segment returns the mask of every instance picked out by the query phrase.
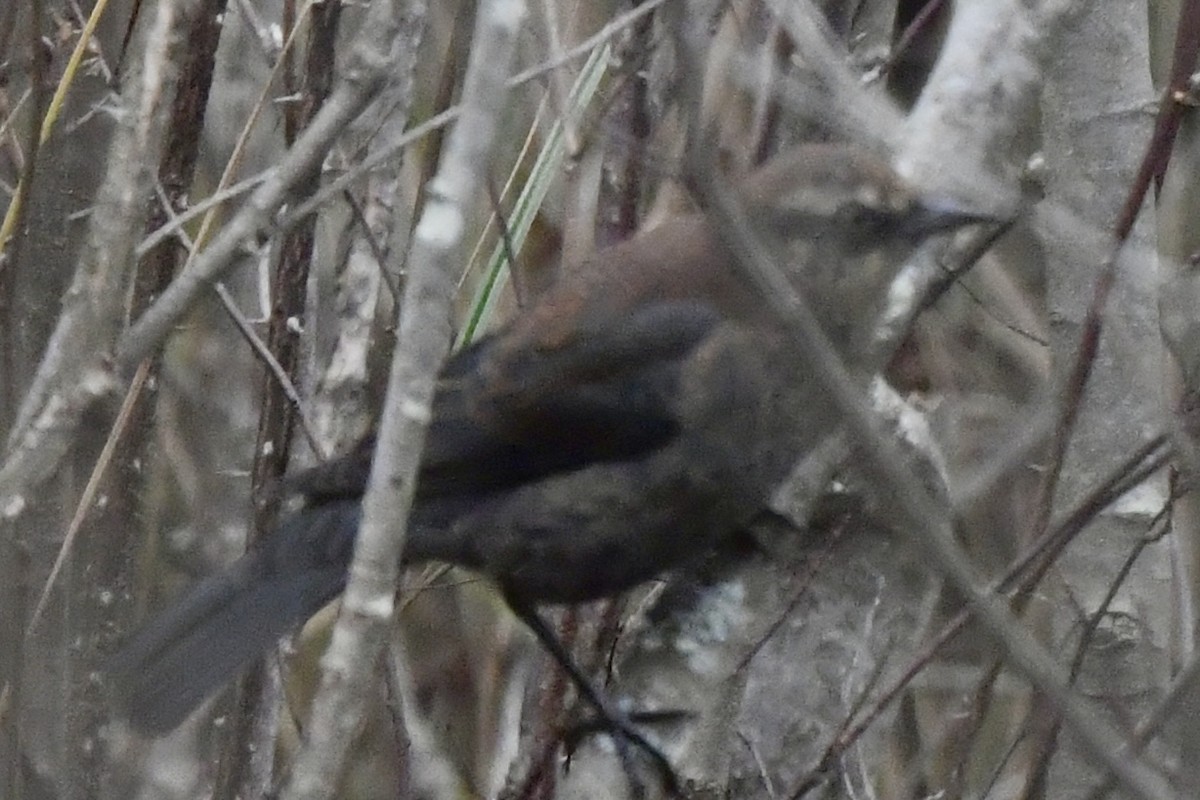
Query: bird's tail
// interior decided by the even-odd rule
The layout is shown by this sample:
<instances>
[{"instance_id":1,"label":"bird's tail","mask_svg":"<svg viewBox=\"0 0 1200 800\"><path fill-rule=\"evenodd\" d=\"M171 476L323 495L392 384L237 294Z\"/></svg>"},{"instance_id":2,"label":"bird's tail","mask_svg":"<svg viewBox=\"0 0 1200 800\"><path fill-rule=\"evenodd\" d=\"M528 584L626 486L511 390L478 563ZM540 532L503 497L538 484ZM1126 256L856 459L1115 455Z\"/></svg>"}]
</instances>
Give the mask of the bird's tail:
<instances>
[{"instance_id":1,"label":"bird's tail","mask_svg":"<svg viewBox=\"0 0 1200 800\"><path fill-rule=\"evenodd\" d=\"M308 619L343 590L360 514L358 500L346 500L301 510L285 517L274 532L231 566L199 582L133 637L110 661L107 671L112 678L120 709L135 728L148 733L161 733L173 729L204 700L295 626Z\"/></svg>"}]
</instances>

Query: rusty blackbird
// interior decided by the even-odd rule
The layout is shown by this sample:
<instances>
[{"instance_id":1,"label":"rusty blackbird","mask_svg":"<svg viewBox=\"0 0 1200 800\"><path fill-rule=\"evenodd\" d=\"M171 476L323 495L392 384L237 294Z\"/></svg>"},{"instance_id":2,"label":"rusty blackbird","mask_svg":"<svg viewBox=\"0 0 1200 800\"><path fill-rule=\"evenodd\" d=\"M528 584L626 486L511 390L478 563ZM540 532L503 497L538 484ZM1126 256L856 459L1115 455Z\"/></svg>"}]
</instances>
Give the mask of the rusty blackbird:
<instances>
[{"instance_id":1,"label":"rusty blackbird","mask_svg":"<svg viewBox=\"0 0 1200 800\"><path fill-rule=\"evenodd\" d=\"M557 644L534 610L536 604L580 602L619 592L667 570L687 567L750 521L801 454L836 426L835 411L795 365L779 323L730 267L732 256L700 212L680 215L568 268L536 303L498 332L451 356L440 377L404 555L406 565L435 559L456 564L489 577L553 652ZM286 485L305 502L238 561L202 581L130 639L109 665L123 712L136 728L152 733L167 731L242 668L342 592L357 528L372 449L369 439L342 457L292 477ZM758 229L776 248L839 351L853 362L865 346L891 280L911 248L930 235L980 218L920 199L882 161L849 146L806 144L778 157L734 185Z\"/></svg>"}]
</instances>

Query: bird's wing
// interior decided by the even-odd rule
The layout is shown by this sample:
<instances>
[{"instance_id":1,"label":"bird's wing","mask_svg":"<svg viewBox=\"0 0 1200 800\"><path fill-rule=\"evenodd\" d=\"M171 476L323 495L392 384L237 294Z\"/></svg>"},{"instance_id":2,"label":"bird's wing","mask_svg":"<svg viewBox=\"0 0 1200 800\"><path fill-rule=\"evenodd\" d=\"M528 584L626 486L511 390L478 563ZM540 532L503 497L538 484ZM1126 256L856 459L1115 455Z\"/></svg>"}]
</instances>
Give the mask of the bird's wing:
<instances>
[{"instance_id":1,"label":"bird's wing","mask_svg":"<svg viewBox=\"0 0 1200 800\"><path fill-rule=\"evenodd\" d=\"M421 499L467 496L511 487L551 474L581 468L593 463L629 459L658 448L676 434L679 374L688 357L721 321L719 314L706 304L690 301L666 301L641 306L625 317L575 329L569 337L529 338L503 333L456 355L444 372L427 441L418 492Z\"/></svg>"},{"instance_id":2,"label":"bird's wing","mask_svg":"<svg viewBox=\"0 0 1200 800\"><path fill-rule=\"evenodd\" d=\"M523 336L527 329L510 328L456 353L447 364L439 381L418 484L418 502L436 516L433 506L448 500L446 513L453 514L458 503L559 472L570 471L595 463L633 458L661 446L677 432L677 393L680 370L688 357L720 322L720 314L701 302L672 300L643 305L622 318L572 329L569 336ZM356 497L365 490L374 443L370 436L346 454L287 478L288 488L318 503Z\"/></svg>"},{"instance_id":3,"label":"bird's wing","mask_svg":"<svg viewBox=\"0 0 1200 800\"><path fill-rule=\"evenodd\" d=\"M288 476L282 482L287 492L304 496L311 502L320 503L359 498L365 491L375 445L375 435L371 434L363 438L351 449L344 454Z\"/></svg>"}]
</instances>

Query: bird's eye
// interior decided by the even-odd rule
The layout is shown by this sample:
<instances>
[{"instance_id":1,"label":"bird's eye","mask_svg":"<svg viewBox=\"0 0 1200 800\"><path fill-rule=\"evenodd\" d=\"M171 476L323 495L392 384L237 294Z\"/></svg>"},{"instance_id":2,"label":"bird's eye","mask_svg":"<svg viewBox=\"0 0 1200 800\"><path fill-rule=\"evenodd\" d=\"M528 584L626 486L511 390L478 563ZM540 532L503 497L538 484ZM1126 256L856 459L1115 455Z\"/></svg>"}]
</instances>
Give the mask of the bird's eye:
<instances>
[{"instance_id":1,"label":"bird's eye","mask_svg":"<svg viewBox=\"0 0 1200 800\"><path fill-rule=\"evenodd\" d=\"M854 201L845 205L839 210L839 214L847 226L865 235L883 232L892 222L894 216L875 206L868 206Z\"/></svg>"}]
</instances>

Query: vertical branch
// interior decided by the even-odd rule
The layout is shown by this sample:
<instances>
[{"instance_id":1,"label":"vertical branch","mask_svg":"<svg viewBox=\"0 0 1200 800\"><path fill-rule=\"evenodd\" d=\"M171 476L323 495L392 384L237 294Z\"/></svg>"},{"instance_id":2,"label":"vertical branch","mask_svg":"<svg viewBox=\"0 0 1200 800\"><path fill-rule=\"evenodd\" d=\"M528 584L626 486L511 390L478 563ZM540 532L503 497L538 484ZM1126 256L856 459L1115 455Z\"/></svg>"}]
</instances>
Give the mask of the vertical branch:
<instances>
[{"instance_id":1,"label":"vertical branch","mask_svg":"<svg viewBox=\"0 0 1200 800\"><path fill-rule=\"evenodd\" d=\"M270 676L273 665L260 661L240 680L233 708L215 797L258 796L274 782L273 743L277 725L278 681ZM315 215L305 218L283 236L272 273L266 347L291 385L298 383L301 344L299 320L303 320L309 274L314 250ZM274 373L264 366L252 476L253 517L250 529L250 545L275 526L281 496L273 488L287 468L298 410ZM285 144L290 148L324 105L332 86L336 51L335 44L342 3L316 3L308 17L309 35L302 75L297 78L290 67L295 50L289 47L284 56L289 62L283 71L286 88L283 110ZM319 170L315 169L294 188L298 197L309 197L318 184ZM292 2L285 5L285 19L299 25ZM245 753L258 753L258 758L245 758Z\"/></svg>"},{"instance_id":2,"label":"vertical branch","mask_svg":"<svg viewBox=\"0 0 1200 800\"><path fill-rule=\"evenodd\" d=\"M450 308L455 285L454 272L468 213L482 185L499 119L507 97L504 85L513 56L524 5L518 0L489 0L479 6L474 41L464 82L464 109L429 188L429 200L416 230L399 320L399 332L375 457L363 505L363 519L342 609L324 665L321 688L315 702L306 747L283 796L295 800L332 796L366 700L375 685L372 676L391 617L408 512L412 503L417 469L431 407L436 373L451 343Z\"/></svg>"}]
</instances>

